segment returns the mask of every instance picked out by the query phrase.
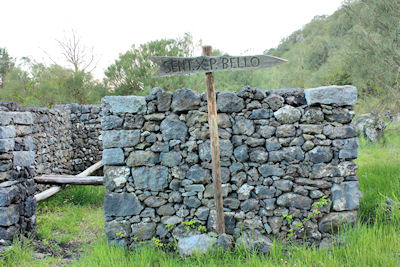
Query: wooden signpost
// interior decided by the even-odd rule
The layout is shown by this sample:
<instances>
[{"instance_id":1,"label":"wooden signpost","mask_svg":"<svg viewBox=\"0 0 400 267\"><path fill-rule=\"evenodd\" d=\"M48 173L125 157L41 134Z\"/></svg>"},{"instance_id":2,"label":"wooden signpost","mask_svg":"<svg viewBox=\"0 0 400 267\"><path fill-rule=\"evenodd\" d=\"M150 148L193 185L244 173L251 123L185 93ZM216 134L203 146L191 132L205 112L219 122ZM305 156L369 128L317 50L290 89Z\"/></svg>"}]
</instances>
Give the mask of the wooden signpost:
<instances>
[{"instance_id":1,"label":"wooden signpost","mask_svg":"<svg viewBox=\"0 0 400 267\"><path fill-rule=\"evenodd\" d=\"M203 46L203 56L182 58L178 57L150 57L150 60L159 65L159 70L151 77L162 77L198 73L206 73L207 98L208 108L208 116L210 136L211 146L212 168L215 208L216 206L216 229L219 234L225 233L221 175L219 142L217 116L217 109L214 76L213 72L223 71L246 70L252 70L271 67L288 61L275 57L264 55L231 57L233 56L224 56L212 57L212 46Z\"/></svg>"}]
</instances>

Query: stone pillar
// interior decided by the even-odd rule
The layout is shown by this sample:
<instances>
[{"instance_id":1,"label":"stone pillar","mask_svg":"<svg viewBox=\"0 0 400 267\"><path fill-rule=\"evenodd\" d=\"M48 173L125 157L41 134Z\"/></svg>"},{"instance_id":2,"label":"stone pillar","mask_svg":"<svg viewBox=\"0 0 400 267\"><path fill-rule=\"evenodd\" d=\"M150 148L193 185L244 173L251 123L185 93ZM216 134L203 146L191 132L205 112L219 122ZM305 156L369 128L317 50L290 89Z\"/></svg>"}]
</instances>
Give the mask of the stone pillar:
<instances>
[{"instance_id":1,"label":"stone pillar","mask_svg":"<svg viewBox=\"0 0 400 267\"><path fill-rule=\"evenodd\" d=\"M33 117L31 112L21 112L18 107L12 103L9 105L4 105L0 107L0 245L5 245L10 244L16 234L25 234L34 230L36 223L36 218L34 214L36 210L36 201L34 197L35 190L33 177L34 173L35 152L35 148L32 136Z\"/></svg>"}]
</instances>

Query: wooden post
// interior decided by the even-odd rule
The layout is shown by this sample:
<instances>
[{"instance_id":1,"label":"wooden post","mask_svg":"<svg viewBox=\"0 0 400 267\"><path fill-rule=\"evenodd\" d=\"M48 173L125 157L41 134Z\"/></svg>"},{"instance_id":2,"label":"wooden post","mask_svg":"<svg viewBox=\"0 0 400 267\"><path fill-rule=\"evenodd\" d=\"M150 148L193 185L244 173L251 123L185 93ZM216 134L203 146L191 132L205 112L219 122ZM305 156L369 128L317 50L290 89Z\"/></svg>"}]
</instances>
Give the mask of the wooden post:
<instances>
[{"instance_id":1,"label":"wooden post","mask_svg":"<svg viewBox=\"0 0 400 267\"><path fill-rule=\"evenodd\" d=\"M216 95L215 90L214 75L212 72L208 72L206 74L207 97L208 109L208 115L209 127L211 146L212 168L213 183L214 193L214 198L216 210L216 228L219 235L225 233L224 212L223 208L222 185L221 178L220 159L219 140L218 131L217 112ZM203 56L212 56L212 46L203 46Z\"/></svg>"}]
</instances>

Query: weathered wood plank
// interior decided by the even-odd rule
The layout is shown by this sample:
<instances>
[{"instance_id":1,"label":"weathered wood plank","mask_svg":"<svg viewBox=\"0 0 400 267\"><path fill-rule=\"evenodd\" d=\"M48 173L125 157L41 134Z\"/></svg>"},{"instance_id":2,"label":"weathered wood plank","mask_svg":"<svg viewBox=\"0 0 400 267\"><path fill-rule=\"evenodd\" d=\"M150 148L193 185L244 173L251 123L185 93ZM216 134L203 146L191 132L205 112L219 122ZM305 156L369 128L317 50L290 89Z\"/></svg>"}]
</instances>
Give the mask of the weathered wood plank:
<instances>
[{"instance_id":1,"label":"weathered wood plank","mask_svg":"<svg viewBox=\"0 0 400 267\"><path fill-rule=\"evenodd\" d=\"M213 72L206 73L207 100L208 106L208 114L210 137L211 146L212 168L213 183L214 195L214 199L216 210L216 229L219 234L225 233L224 213L223 206L222 185L221 176L220 159L219 138L218 133L217 110L214 76ZM203 46L203 55L208 56L212 54L212 46Z\"/></svg>"},{"instance_id":2,"label":"weathered wood plank","mask_svg":"<svg viewBox=\"0 0 400 267\"><path fill-rule=\"evenodd\" d=\"M54 186L38 194L34 195L35 198L37 202L44 200L52 196L57 193L63 189L61 186ZM100 161L96 163L77 175L75 176L78 177L83 177L88 175L92 173L103 166L102 161ZM67 184L64 188L68 187L68 185Z\"/></svg>"},{"instance_id":3,"label":"weathered wood plank","mask_svg":"<svg viewBox=\"0 0 400 267\"><path fill-rule=\"evenodd\" d=\"M34 179L36 183L49 184L64 184L83 185L103 185L104 177L100 176L94 176L78 177L70 175L42 175L44 176L35 177Z\"/></svg>"},{"instance_id":4,"label":"weathered wood plank","mask_svg":"<svg viewBox=\"0 0 400 267\"><path fill-rule=\"evenodd\" d=\"M150 57L150 59L160 67L157 72L153 74L152 78L198 73L217 72L224 71L247 70L253 70L271 67L282 63L287 62L287 60L276 57L265 55L255 55L251 56L222 56L214 57L210 56L190 57Z\"/></svg>"}]
</instances>

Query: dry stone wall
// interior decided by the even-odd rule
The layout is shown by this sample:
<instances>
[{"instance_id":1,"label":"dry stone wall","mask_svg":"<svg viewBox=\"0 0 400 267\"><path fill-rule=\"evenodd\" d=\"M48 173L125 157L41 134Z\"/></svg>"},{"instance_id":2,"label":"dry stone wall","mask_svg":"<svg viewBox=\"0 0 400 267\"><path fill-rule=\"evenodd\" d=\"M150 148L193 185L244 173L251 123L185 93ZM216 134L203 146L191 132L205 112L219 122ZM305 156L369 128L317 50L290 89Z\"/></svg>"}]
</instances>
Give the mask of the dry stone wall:
<instances>
[{"instance_id":1,"label":"dry stone wall","mask_svg":"<svg viewBox=\"0 0 400 267\"><path fill-rule=\"evenodd\" d=\"M50 186L35 185L33 177L38 175L49 174L75 174L80 172L101 159L102 144L100 139L101 131L101 105L79 105L75 104L55 106L51 109L30 107L20 107L16 102L0 102L0 244L9 243L16 232L25 233L33 230L36 222L34 214L36 207L36 202L33 198L34 194L45 189Z\"/></svg>"},{"instance_id":2,"label":"dry stone wall","mask_svg":"<svg viewBox=\"0 0 400 267\"><path fill-rule=\"evenodd\" d=\"M274 235L284 237L305 238L310 241L318 241L328 237L340 223L356 221L360 193L358 189L357 166L353 161L357 156L358 143L355 130L350 124L354 115L353 106L357 97L356 87L348 86L332 86L309 89L285 89L264 91L256 88L245 87L239 93L227 92L217 93L218 118L221 159L222 185L227 233L238 236L242 233L257 233L265 236ZM195 221L197 226L203 225L210 232L215 232L215 213L211 172L211 161L206 96L184 88L171 93L155 87L147 97L129 97L111 96L103 98L102 138L105 185L108 190L104 203L106 222L106 233L110 242L126 245L155 237L165 241L170 241L197 233L201 227L187 228L182 222ZM325 195L328 201L322 207Z\"/></svg>"}]
</instances>

